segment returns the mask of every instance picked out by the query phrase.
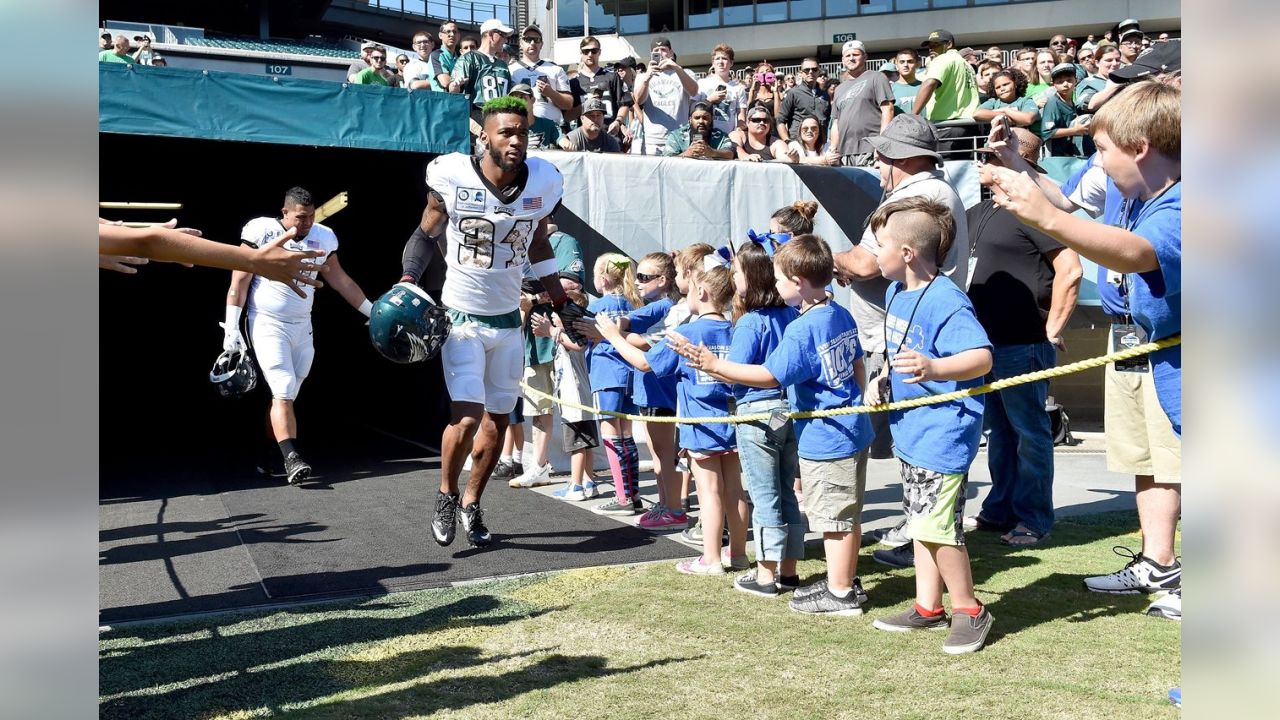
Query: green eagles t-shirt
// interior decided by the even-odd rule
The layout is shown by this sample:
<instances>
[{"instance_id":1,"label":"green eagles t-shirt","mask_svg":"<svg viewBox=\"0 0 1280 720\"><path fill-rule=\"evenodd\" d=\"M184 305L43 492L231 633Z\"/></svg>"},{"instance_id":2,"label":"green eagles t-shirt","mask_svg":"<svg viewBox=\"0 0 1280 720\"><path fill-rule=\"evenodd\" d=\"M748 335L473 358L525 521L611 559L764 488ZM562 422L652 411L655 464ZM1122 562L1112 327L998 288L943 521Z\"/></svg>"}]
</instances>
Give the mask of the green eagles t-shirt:
<instances>
[{"instance_id":1,"label":"green eagles t-shirt","mask_svg":"<svg viewBox=\"0 0 1280 720\"><path fill-rule=\"evenodd\" d=\"M926 78L937 80L940 84L935 90L924 113L929 120L936 122L958 119L969 119L978 105L979 95L976 78L972 69L954 48L933 59L928 66Z\"/></svg>"},{"instance_id":2,"label":"green eagles t-shirt","mask_svg":"<svg viewBox=\"0 0 1280 720\"><path fill-rule=\"evenodd\" d=\"M460 84L462 93L475 105L479 106L490 100L507 95L511 84L511 76L506 64L476 50L459 57L455 65L450 79Z\"/></svg>"},{"instance_id":3,"label":"green eagles t-shirt","mask_svg":"<svg viewBox=\"0 0 1280 720\"><path fill-rule=\"evenodd\" d=\"M1007 103L993 97L982 103L979 107L982 109L994 110L1007 107L1020 112L1032 112L1036 118L1034 122L1027 128L1029 131L1039 135L1041 129L1040 110L1037 106L1034 101L1026 97L1017 98L1013 103Z\"/></svg>"},{"instance_id":4,"label":"green eagles t-shirt","mask_svg":"<svg viewBox=\"0 0 1280 720\"><path fill-rule=\"evenodd\" d=\"M117 63L126 64L136 64L136 61L130 56L121 56L116 54L114 50L105 50L100 52L99 57L99 62Z\"/></svg>"},{"instance_id":5,"label":"green eagles t-shirt","mask_svg":"<svg viewBox=\"0 0 1280 720\"><path fill-rule=\"evenodd\" d=\"M560 128L556 123L548 118L540 117L535 117L529 128L529 137L528 150L549 149L559 149L557 143L561 136Z\"/></svg>"},{"instance_id":6,"label":"green eagles t-shirt","mask_svg":"<svg viewBox=\"0 0 1280 720\"><path fill-rule=\"evenodd\" d=\"M1063 137L1050 140L1050 135L1057 129L1070 126L1077 114L1073 106L1065 102L1055 93L1049 97L1042 112L1042 126L1040 134L1042 139L1046 144L1049 155L1060 157L1079 157L1084 155L1082 136Z\"/></svg>"},{"instance_id":7,"label":"green eagles t-shirt","mask_svg":"<svg viewBox=\"0 0 1280 720\"><path fill-rule=\"evenodd\" d=\"M364 84L390 86L388 80L377 72L374 68L370 67L363 70L355 75L355 84Z\"/></svg>"},{"instance_id":8,"label":"green eagles t-shirt","mask_svg":"<svg viewBox=\"0 0 1280 720\"><path fill-rule=\"evenodd\" d=\"M915 82L911 83L893 82L891 85L894 96L894 102L895 114L907 114L911 113L914 100L922 83L918 78Z\"/></svg>"}]
</instances>

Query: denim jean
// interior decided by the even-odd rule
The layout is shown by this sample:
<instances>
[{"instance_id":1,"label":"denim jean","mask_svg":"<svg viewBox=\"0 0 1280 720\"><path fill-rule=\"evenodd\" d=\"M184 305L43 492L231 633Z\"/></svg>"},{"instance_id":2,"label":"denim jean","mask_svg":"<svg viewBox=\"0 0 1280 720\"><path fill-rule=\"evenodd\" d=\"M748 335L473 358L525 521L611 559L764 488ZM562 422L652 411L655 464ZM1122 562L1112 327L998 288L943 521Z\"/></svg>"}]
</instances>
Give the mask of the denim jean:
<instances>
[{"instance_id":1,"label":"denim jean","mask_svg":"<svg viewBox=\"0 0 1280 720\"><path fill-rule=\"evenodd\" d=\"M1044 407L1050 382L1045 380L1001 390L987 395L984 423L990 434L988 444L988 461L992 484L980 514L985 522L1011 527L1020 521L1029 529L1042 534L1050 531L1054 521L1053 492L1054 461L1051 422ZM1049 342L1031 344L994 346L993 367L987 381L993 381L1053 367L1056 363L1056 351Z\"/></svg>"},{"instance_id":2,"label":"denim jean","mask_svg":"<svg viewBox=\"0 0 1280 720\"><path fill-rule=\"evenodd\" d=\"M737 424L737 439L744 487L752 504L752 521L755 528L757 558L766 561L778 561L791 558L804 559L805 518L800 511L793 484L798 473L797 439L792 421L776 431L770 431L765 421ZM737 404L737 414L757 414L789 409L786 399L770 399Z\"/></svg>"}]
</instances>

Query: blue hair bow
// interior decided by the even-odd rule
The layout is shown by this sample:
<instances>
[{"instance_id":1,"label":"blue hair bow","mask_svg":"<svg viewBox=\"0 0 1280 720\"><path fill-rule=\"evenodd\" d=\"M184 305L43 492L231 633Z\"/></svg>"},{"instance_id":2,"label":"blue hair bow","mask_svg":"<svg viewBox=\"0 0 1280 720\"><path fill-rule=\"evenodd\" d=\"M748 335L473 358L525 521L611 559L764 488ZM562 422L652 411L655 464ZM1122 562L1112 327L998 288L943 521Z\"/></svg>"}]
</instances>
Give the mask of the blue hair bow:
<instances>
[{"instance_id":1,"label":"blue hair bow","mask_svg":"<svg viewBox=\"0 0 1280 720\"><path fill-rule=\"evenodd\" d=\"M791 233L778 233L768 232L757 234L753 229L749 229L747 233L749 240L762 246L769 258L773 258L777 248L793 238Z\"/></svg>"},{"instance_id":2,"label":"blue hair bow","mask_svg":"<svg viewBox=\"0 0 1280 720\"><path fill-rule=\"evenodd\" d=\"M723 245L718 248L712 253L704 257L704 271L709 271L717 267L731 267L734 251L732 247L728 245Z\"/></svg>"}]
</instances>

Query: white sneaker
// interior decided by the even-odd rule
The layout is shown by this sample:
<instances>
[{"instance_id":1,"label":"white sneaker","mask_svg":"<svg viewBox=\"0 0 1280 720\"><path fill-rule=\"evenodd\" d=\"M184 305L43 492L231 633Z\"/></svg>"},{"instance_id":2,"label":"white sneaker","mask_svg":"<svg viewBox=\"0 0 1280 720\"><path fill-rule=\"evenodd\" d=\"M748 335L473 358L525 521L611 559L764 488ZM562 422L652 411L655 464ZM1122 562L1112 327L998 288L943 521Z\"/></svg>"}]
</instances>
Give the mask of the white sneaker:
<instances>
[{"instance_id":1,"label":"white sneaker","mask_svg":"<svg viewBox=\"0 0 1280 720\"><path fill-rule=\"evenodd\" d=\"M548 463L540 467L531 467L525 471L525 473L509 481L509 486L515 488L529 488L552 484L551 476L552 468L552 464Z\"/></svg>"},{"instance_id":2,"label":"white sneaker","mask_svg":"<svg viewBox=\"0 0 1280 720\"><path fill-rule=\"evenodd\" d=\"M1175 590L1180 587L1181 565L1176 559L1170 567L1162 567L1140 553L1134 553L1131 549L1116 545L1113 550L1117 555L1130 558L1130 562L1122 569L1109 575L1085 578L1084 583L1089 591L1114 594L1133 594Z\"/></svg>"},{"instance_id":3,"label":"white sneaker","mask_svg":"<svg viewBox=\"0 0 1280 720\"><path fill-rule=\"evenodd\" d=\"M1181 587L1162 594L1147 607L1146 614L1155 617L1161 617L1180 622L1182 618L1181 613Z\"/></svg>"}]
</instances>

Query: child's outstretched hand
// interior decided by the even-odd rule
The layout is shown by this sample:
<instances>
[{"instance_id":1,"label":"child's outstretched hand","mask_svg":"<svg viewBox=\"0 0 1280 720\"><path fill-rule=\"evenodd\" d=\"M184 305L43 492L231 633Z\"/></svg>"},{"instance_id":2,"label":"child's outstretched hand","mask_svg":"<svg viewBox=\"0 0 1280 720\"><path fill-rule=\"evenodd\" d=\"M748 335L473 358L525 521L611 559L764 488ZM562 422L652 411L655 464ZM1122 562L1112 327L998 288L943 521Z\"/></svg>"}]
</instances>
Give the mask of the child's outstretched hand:
<instances>
[{"instance_id":1,"label":"child's outstretched hand","mask_svg":"<svg viewBox=\"0 0 1280 720\"><path fill-rule=\"evenodd\" d=\"M993 203L1006 209L1024 223L1043 231L1052 223L1055 212L1061 212L1053 206L1029 176L1003 167L998 167L991 170L990 178Z\"/></svg>"},{"instance_id":2,"label":"child's outstretched hand","mask_svg":"<svg viewBox=\"0 0 1280 720\"><path fill-rule=\"evenodd\" d=\"M622 339L621 331L616 320L602 313L595 316L595 328L599 335L612 341Z\"/></svg>"},{"instance_id":3,"label":"child's outstretched hand","mask_svg":"<svg viewBox=\"0 0 1280 720\"><path fill-rule=\"evenodd\" d=\"M913 384L937 379L932 359L914 350L903 350L895 355L891 362L894 371L907 376L904 383Z\"/></svg>"},{"instance_id":4,"label":"child's outstretched hand","mask_svg":"<svg viewBox=\"0 0 1280 720\"><path fill-rule=\"evenodd\" d=\"M546 315L539 313L535 313L530 316L531 331L533 335L541 337L551 337L551 332L552 324Z\"/></svg>"}]
</instances>

